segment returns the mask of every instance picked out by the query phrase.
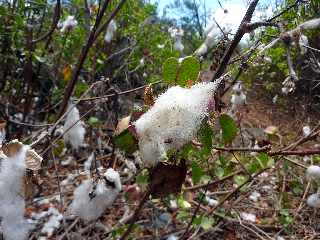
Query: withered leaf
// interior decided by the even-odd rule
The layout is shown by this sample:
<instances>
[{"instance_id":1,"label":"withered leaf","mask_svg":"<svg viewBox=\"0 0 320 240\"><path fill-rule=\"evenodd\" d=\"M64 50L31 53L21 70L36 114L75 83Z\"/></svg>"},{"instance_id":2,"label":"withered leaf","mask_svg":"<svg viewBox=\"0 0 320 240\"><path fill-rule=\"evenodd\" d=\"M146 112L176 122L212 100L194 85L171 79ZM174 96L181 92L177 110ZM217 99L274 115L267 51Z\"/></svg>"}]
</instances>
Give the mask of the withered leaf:
<instances>
[{"instance_id":1,"label":"withered leaf","mask_svg":"<svg viewBox=\"0 0 320 240\"><path fill-rule=\"evenodd\" d=\"M26 156L26 168L30 170L36 171L40 169L43 158L39 155L32 149L31 149L27 151Z\"/></svg>"},{"instance_id":2,"label":"withered leaf","mask_svg":"<svg viewBox=\"0 0 320 240\"><path fill-rule=\"evenodd\" d=\"M182 184L184 183L186 177L187 169L184 158L182 159L179 165L173 165L161 162L159 163L151 170L150 177L151 195L154 197L164 197L168 195L173 193L177 193L181 191Z\"/></svg>"}]
</instances>

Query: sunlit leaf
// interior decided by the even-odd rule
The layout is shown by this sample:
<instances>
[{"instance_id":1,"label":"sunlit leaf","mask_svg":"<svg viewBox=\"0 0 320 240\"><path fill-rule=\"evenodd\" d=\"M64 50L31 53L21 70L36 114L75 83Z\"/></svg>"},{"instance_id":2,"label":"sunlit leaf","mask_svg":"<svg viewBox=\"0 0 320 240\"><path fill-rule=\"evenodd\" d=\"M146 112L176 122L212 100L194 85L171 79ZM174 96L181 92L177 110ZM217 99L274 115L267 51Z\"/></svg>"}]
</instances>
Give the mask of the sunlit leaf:
<instances>
[{"instance_id":1,"label":"sunlit leaf","mask_svg":"<svg viewBox=\"0 0 320 240\"><path fill-rule=\"evenodd\" d=\"M225 114L221 115L219 120L222 130L222 137L225 143L230 143L236 137L237 133L238 130L235 121L228 115Z\"/></svg>"}]
</instances>

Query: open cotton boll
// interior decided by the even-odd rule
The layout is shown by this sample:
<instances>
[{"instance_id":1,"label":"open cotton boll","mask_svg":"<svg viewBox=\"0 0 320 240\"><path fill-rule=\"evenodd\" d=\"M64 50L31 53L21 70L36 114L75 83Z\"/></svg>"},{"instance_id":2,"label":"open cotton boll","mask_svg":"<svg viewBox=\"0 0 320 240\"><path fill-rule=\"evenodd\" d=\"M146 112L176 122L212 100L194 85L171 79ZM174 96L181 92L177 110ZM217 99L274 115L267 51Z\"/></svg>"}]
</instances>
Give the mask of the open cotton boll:
<instances>
[{"instance_id":1,"label":"open cotton boll","mask_svg":"<svg viewBox=\"0 0 320 240\"><path fill-rule=\"evenodd\" d=\"M313 19L305 22L300 25L299 24L300 29L312 29L320 27L320 18L316 18L318 19Z\"/></svg>"},{"instance_id":2,"label":"open cotton boll","mask_svg":"<svg viewBox=\"0 0 320 240\"><path fill-rule=\"evenodd\" d=\"M232 105L232 109L234 112L237 108L246 104L246 95L242 92L238 94L236 93L237 94L232 94L231 100L230 101Z\"/></svg>"},{"instance_id":3,"label":"open cotton boll","mask_svg":"<svg viewBox=\"0 0 320 240\"><path fill-rule=\"evenodd\" d=\"M119 173L113 169L112 168L108 168L104 175L104 176L108 181L113 183L115 186L115 188L119 193L122 189L122 187Z\"/></svg>"},{"instance_id":4,"label":"open cotton boll","mask_svg":"<svg viewBox=\"0 0 320 240\"><path fill-rule=\"evenodd\" d=\"M320 167L315 165L312 165L308 167L306 173L306 178L309 180L316 180L320 179Z\"/></svg>"},{"instance_id":5,"label":"open cotton boll","mask_svg":"<svg viewBox=\"0 0 320 240\"><path fill-rule=\"evenodd\" d=\"M243 220L251 222L256 222L256 215L249 213L242 212L240 215Z\"/></svg>"},{"instance_id":6,"label":"open cotton boll","mask_svg":"<svg viewBox=\"0 0 320 240\"><path fill-rule=\"evenodd\" d=\"M253 202L257 202L258 200L261 196L261 194L259 192L255 191L251 193L249 197L249 199L253 201Z\"/></svg>"},{"instance_id":7,"label":"open cotton boll","mask_svg":"<svg viewBox=\"0 0 320 240\"><path fill-rule=\"evenodd\" d=\"M71 31L76 26L77 26L78 23L74 16L68 16L65 21L60 24L61 28L60 32L61 31L63 33Z\"/></svg>"},{"instance_id":8,"label":"open cotton boll","mask_svg":"<svg viewBox=\"0 0 320 240\"><path fill-rule=\"evenodd\" d=\"M139 140L139 148L142 160L146 165L151 166L165 158L166 158L166 151L170 149L178 149L193 139L203 120L208 113L208 105L212 102L213 96L217 86L217 83L213 83L200 83L195 85L188 89L177 86L171 87L156 100L153 106L134 123Z\"/></svg>"},{"instance_id":9,"label":"open cotton boll","mask_svg":"<svg viewBox=\"0 0 320 240\"><path fill-rule=\"evenodd\" d=\"M113 204L113 203L121 189L121 182L120 185L120 190L116 183L114 183L116 187L111 186L107 186L105 180L100 180L95 187L92 179L82 181L81 185L76 188L74 192L74 198L69 208L69 212L78 216L82 219L87 221L96 220L105 212L106 208Z\"/></svg>"},{"instance_id":10,"label":"open cotton boll","mask_svg":"<svg viewBox=\"0 0 320 240\"><path fill-rule=\"evenodd\" d=\"M27 238L31 226L24 217L25 207L25 203L23 189L23 179L25 175L26 166L25 163L27 150L30 148L27 146L22 146L18 153L14 156L2 159L0 174L0 216L2 219L1 223L3 235L5 240L22 240Z\"/></svg>"},{"instance_id":11,"label":"open cotton boll","mask_svg":"<svg viewBox=\"0 0 320 240\"><path fill-rule=\"evenodd\" d=\"M91 166L95 156L94 157L94 153L91 153L87 160L84 162L84 169L85 173L89 174L90 172Z\"/></svg>"},{"instance_id":12,"label":"open cotton boll","mask_svg":"<svg viewBox=\"0 0 320 240\"><path fill-rule=\"evenodd\" d=\"M170 237L167 238L167 240L178 240L178 236L177 238L176 236L172 234L168 236Z\"/></svg>"},{"instance_id":13,"label":"open cotton boll","mask_svg":"<svg viewBox=\"0 0 320 240\"><path fill-rule=\"evenodd\" d=\"M70 144L74 150L78 150L80 146L82 146L84 143L85 131L84 124L81 120L80 122L80 116L79 111L73 104L69 105L67 112L68 111L69 112L67 115L64 126L64 131L65 133L63 137L65 142Z\"/></svg>"},{"instance_id":14,"label":"open cotton boll","mask_svg":"<svg viewBox=\"0 0 320 240\"><path fill-rule=\"evenodd\" d=\"M299 39L299 44L301 52L301 54L304 54L302 55L306 54L307 50L308 50L307 47L304 46L309 46L309 42L307 36L306 36L302 34L301 35Z\"/></svg>"},{"instance_id":15,"label":"open cotton boll","mask_svg":"<svg viewBox=\"0 0 320 240\"><path fill-rule=\"evenodd\" d=\"M310 126L306 125L308 126L304 126L302 130L303 130L303 135L304 137L308 137L311 133L311 129Z\"/></svg>"},{"instance_id":16,"label":"open cotton boll","mask_svg":"<svg viewBox=\"0 0 320 240\"><path fill-rule=\"evenodd\" d=\"M5 128L1 128L0 131L0 148L5 140L5 134L6 136Z\"/></svg>"},{"instance_id":17,"label":"open cotton boll","mask_svg":"<svg viewBox=\"0 0 320 240\"><path fill-rule=\"evenodd\" d=\"M183 46L182 41L181 39L177 39L174 44L174 49L180 52L183 52L184 48L184 44Z\"/></svg>"},{"instance_id":18,"label":"open cotton boll","mask_svg":"<svg viewBox=\"0 0 320 240\"><path fill-rule=\"evenodd\" d=\"M220 202L215 199L211 198L208 196L205 197L207 204L208 202L208 205L213 207L218 205L219 203Z\"/></svg>"},{"instance_id":19,"label":"open cotton boll","mask_svg":"<svg viewBox=\"0 0 320 240\"><path fill-rule=\"evenodd\" d=\"M316 208L320 208L320 197L318 193L314 194L313 194L308 197L307 201L307 205L310 207Z\"/></svg>"},{"instance_id":20,"label":"open cotton boll","mask_svg":"<svg viewBox=\"0 0 320 240\"><path fill-rule=\"evenodd\" d=\"M208 48L206 44L207 43L203 43L195 52L195 55L200 56L202 56L206 54L208 50Z\"/></svg>"},{"instance_id":21,"label":"open cotton boll","mask_svg":"<svg viewBox=\"0 0 320 240\"><path fill-rule=\"evenodd\" d=\"M106 34L104 38L104 40L108 43L110 43L113 38L115 32L117 28L115 20L111 20L107 28Z\"/></svg>"}]
</instances>

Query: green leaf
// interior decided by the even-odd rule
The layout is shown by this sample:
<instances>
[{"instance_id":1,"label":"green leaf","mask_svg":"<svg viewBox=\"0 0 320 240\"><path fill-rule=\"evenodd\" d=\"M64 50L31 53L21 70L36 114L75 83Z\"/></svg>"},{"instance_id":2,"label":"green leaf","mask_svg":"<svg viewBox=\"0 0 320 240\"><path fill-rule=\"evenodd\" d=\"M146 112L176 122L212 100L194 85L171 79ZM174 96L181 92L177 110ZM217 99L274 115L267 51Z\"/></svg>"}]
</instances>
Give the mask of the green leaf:
<instances>
[{"instance_id":1,"label":"green leaf","mask_svg":"<svg viewBox=\"0 0 320 240\"><path fill-rule=\"evenodd\" d=\"M124 151L129 154L133 153L134 152L138 149L138 142L130 132L128 129L126 129L118 135L114 136L114 144L120 149Z\"/></svg>"},{"instance_id":2,"label":"green leaf","mask_svg":"<svg viewBox=\"0 0 320 240\"><path fill-rule=\"evenodd\" d=\"M225 143L230 143L236 137L237 133L238 130L235 121L228 115L225 114L221 115L219 120L222 130L222 136Z\"/></svg>"},{"instance_id":3,"label":"green leaf","mask_svg":"<svg viewBox=\"0 0 320 240\"><path fill-rule=\"evenodd\" d=\"M208 155L211 153L212 145L212 141L213 133L212 129L209 124L205 122L206 123L203 123L198 133L199 134L199 138L202 144L202 152L204 155Z\"/></svg>"},{"instance_id":4,"label":"green leaf","mask_svg":"<svg viewBox=\"0 0 320 240\"><path fill-rule=\"evenodd\" d=\"M99 125L100 121L98 118L94 117L90 117L88 121L88 122L91 126L95 126Z\"/></svg>"},{"instance_id":5,"label":"green leaf","mask_svg":"<svg viewBox=\"0 0 320 240\"><path fill-rule=\"evenodd\" d=\"M163 80L169 84L174 84L176 80L176 76L179 68L179 62L177 58L175 58L171 57L166 60L163 65L163 73L162 71L163 76Z\"/></svg>"},{"instance_id":6,"label":"green leaf","mask_svg":"<svg viewBox=\"0 0 320 240\"><path fill-rule=\"evenodd\" d=\"M198 164L194 161L193 161L191 166L192 168L192 179L195 184L199 182L201 178L204 174L204 173Z\"/></svg>"},{"instance_id":7,"label":"green leaf","mask_svg":"<svg viewBox=\"0 0 320 240\"><path fill-rule=\"evenodd\" d=\"M182 60L178 74L178 85L182 86L186 86L188 80L192 80L194 82L197 80L200 69L200 65L199 60L194 57L191 56L184 58L183 61Z\"/></svg>"},{"instance_id":8,"label":"green leaf","mask_svg":"<svg viewBox=\"0 0 320 240\"><path fill-rule=\"evenodd\" d=\"M247 177L243 175L236 175L235 177L234 175L234 180L235 184L237 184L239 186L243 184L247 179Z\"/></svg>"},{"instance_id":9,"label":"green leaf","mask_svg":"<svg viewBox=\"0 0 320 240\"><path fill-rule=\"evenodd\" d=\"M214 223L215 222L213 218L206 217L202 217L201 226L204 230L210 230L208 229L212 228L212 226Z\"/></svg>"}]
</instances>

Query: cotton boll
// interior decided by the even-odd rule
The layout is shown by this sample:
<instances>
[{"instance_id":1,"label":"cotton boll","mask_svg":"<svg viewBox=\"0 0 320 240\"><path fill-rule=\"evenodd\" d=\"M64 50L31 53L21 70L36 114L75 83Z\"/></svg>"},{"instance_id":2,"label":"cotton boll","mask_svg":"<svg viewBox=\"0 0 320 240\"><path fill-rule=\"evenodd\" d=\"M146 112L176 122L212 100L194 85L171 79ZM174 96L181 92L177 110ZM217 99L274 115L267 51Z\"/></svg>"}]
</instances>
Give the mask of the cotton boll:
<instances>
[{"instance_id":1,"label":"cotton boll","mask_svg":"<svg viewBox=\"0 0 320 240\"><path fill-rule=\"evenodd\" d=\"M48 211L48 214L51 215L48 220L44 225L41 230L41 233L46 235L47 237L51 237L53 234L55 230L59 228L61 224L61 220L63 219L63 215L61 214L60 213L56 208L50 207Z\"/></svg>"},{"instance_id":2,"label":"cotton boll","mask_svg":"<svg viewBox=\"0 0 320 240\"><path fill-rule=\"evenodd\" d=\"M243 220L251 222L256 222L256 215L249 213L242 212L240 215Z\"/></svg>"},{"instance_id":3,"label":"cotton boll","mask_svg":"<svg viewBox=\"0 0 320 240\"><path fill-rule=\"evenodd\" d=\"M115 32L117 28L116 24L117 23L113 20L112 19L107 28L106 34L104 38L104 40L108 43L110 43L112 40Z\"/></svg>"},{"instance_id":4,"label":"cotton boll","mask_svg":"<svg viewBox=\"0 0 320 240\"><path fill-rule=\"evenodd\" d=\"M29 147L25 146L22 146L18 153L14 156L2 159L0 175L0 216L2 219L1 224L4 237L7 240L21 240L26 239L31 226L24 217L25 207L25 203L23 191L23 180L25 173L26 166L25 165L26 154Z\"/></svg>"},{"instance_id":5,"label":"cotton boll","mask_svg":"<svg viewBox=\"0 0 320 240\"><path fill-rule=\"evenodd\" d=\"M193 139L203 120L208 113L208 106L213 97L217 84L215 83L200 83L193 86L189 89L180 87L179 86L171 87L156 100L154 105L134 123L139 140L139 147L141 156L144 163L149 166L152 166L166 157L166 151L170 149L178 149Z\"/></svg>"},{"instance_id":6,"label":"cotton boll","mask_svg":"<svg viewBox=\"0 0 320 240\"><path fill-rule=\"evenodd\" d=\"M258 200L261 196L261 194L259 192L255 191L254 192L253 191L249 197L249 199L253 201L253 202L257 202Z\"/></svg>"},{"instance_id":7,"label":"cotton boll","mask_svg":"<svg viewBox=\"0 0 320 240\"><path fill-rule=\"evenodd\" d=\"M316 18L318 19L314 19L304 22L303 24L299 25L300 29L312 29L320 27L320 18Z\"/></svg>"},{"instance_id":8,"label":"cotton boll","mask_svg":"<svg viewBox=\"0 0 320 240\"><path fill-rule=\"evenodd\" d=\"M78 23L74 16L68 16L65 21L60 24L61 28L60 32L61 31L63 33L68 32L74 29L75 25L76 27Z\"/></svg>"},{"instance_id":9,"label":"cotton boll","mask_svg":"<svg viewBox=\"0 0 320 240\"><path fill-rule=\"evenodd\" d=\"M105 178L109 181L113 183L114 183L116 189L120 192L122 188L120 177L119 173L113 169L111 168L109 168L104 175Z\"/></svg>"},{"instance_id":10,"label":"cotton boll","mask_svg":"<svg viewBox=\"0 0 320 240\"><path fill-rule=\"evenodd\" d=\"M216 25L214 21L213 21L209 22L209 23L204 30L204 35L206 35L207 36L211 31L212 33L212 31L215 27Z\"/></svg>"},{"instance_id":11,"label":"cotton boll","mask_svg":"<svg viewBox=\"0 0 320 240\"><path fill-rule=\"evenodd\" d=\"M208 205L213 207L218 205L219 202L215 199L211 198L208 196L205 197L207 204L208 202Z\"/></svg>"},{"instance_id":12,"label":"cotton boll","mask_svg":"<svg viewBox=\"0 0 320 240\"><path fill-rule=\"evenodd\" d=\"M318 166L312 165L308 167L306 173L306 178L309 180L316 180L320 179L320 167Z\"/></svg>"},{"instance_id":13,"label":"cotton boll","mask_svg":"<svg viewBox=\"0 0 320 240\"><path fill-rule=\"evenodd\" d=\"M111 172L108 168L109 171L105 175L108 181L114 180L115 187L111 186L107 186L104 180L100 180L95 187L92 179L86 180L81 183L81 185L76 188L74 192L74 198L69 208L69 212L78 216L82 219L87 221L96 220L105 212L106 208L113 204L113 203L121 189L121 184L119 174L113 170Z\"/></svg>"},{"instance_id":14,"label":"cotton boll","mask_svg":"<svg viewBox=\"0 0 320 240\"><path fill-rule=\"evenodd\" d=\"M206 38L205 42L208 48L212 48L215 42L215 35L216 33L214 28L212 31L210 31Z\"/></svg>"},{"instance_id":15,"label":"cotton boll","mask_svg":"<svg viewBox=\"0 0 320 240\"><path fill-rule=\"evenodd\" d=\"M231 100L230 101L232 105L232 109L234 112L237 108L242 106L246 104L246 96L245 94L241 92L242 93L236 94L232 94Z\"/></svg>"},{"instance_id":16,"label":"cotton boll","mask_svg":"<svg viewBox=\"0 0 320 240\"><path fill-rule=\"evenodd\" d=\"M5 140L5 134L6 136L5 128L1 128L0 131L0 148Z\"/></svg>"},{"instance_id":17,"label":"cotton boll","mask_svg":"<svg viewBox=\"0 0 320 240\"><path fill-rule=\"evenodd\" d=\"M311 133L311 129L310 126L304 126L302 130L303 130L303 135L304 137L308 137Z\"/></svg>"},{"instance_id":18,"label":"cotton boll","mask_svg":"<svg viewBox=\"0 0 320 240\"><path fill-rule=\"evenodd\" d=\"M67 115L64 126L64 131L65 133L63 137L65 142L70 144L74 150L78 150L80 146L82 146L84 143L85 132L84 123L80 120L80 116L79 111L74 105L70 105L67 111L69 112Z\"/></svg>"},{"instance_id":19,"label":"cotton boll","mask_svg":"<svg viewBox=\"0 0 320 240\"><path fill-rule=\"evenodd\" d=\"M204 42L195 52L196 55L198 56L202 56L206 54L208 50L208 48L206 44Z\"/></svg>"},{"instance_id":20,"label":"cotton boll","mask_svg":"<svg viewBox=\"0 0 320 240\"><path fill-rule=\"evenodd\" d=\"M174 49L180 52L183 52L184 48L184 44L183 46L182 41L181 39L177 40L176 40L174 44Z\"/></svg>"},{"instance_id":21,"label":"cotton boll","mask_svg":"<svg viewBox=\"0 0 320 240\"><path fill-rule=\"evenodd\" d=\"M309 46L309 42L307 36L306 36L302 34L301 35L299 39L299 44L301 52L302 55L306 54L308 49L304 46Z\"/></svg>"},{"instance_id":22,"label":"cotton boll","mask_svg":"<svg viewBox=\"0 0 320 240\"><path fill-rule=\"evenodd\" d=\"M243 90L242 83L241 82L237 82L233 87L232 89L234 93L241 93Z\"/></svg>"},{"instance_id":23,"label":"cotton boll","mask_svg":"<svg viewBox=\"0 0 320 240\"><path fill-rule=\"evenodd\" d=\"M172 234L168 236L170 237L167 238L167 240L178 240L178 236L177 238L176 236Z\"/></svg>"},{"instance_id":24,"label":"cotton boll","mask_svg":"<svg viewBox=\"0 0 320 240\"><path fill-rule=\"evenodd\" d=\"M320 197L318 193L314 194L313 194L308 197L307 201L307 205L310 207L316 208L320 208L320 200L319 196Z\"/></svg>"},{"instance_id":25,"label":"cotton boll","mask_svg":"<svg viewBox=\"0 0 320 240\"><path fill-rule=\"evenodd\" d=\"M84 162L84 168L85 172L89 174L90 172L91 166L93 161L95 157L94 153L91 153L87 160Z\"/></svg>"}]
</instances>

